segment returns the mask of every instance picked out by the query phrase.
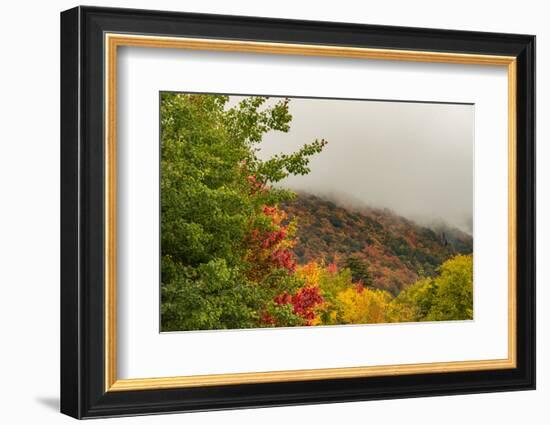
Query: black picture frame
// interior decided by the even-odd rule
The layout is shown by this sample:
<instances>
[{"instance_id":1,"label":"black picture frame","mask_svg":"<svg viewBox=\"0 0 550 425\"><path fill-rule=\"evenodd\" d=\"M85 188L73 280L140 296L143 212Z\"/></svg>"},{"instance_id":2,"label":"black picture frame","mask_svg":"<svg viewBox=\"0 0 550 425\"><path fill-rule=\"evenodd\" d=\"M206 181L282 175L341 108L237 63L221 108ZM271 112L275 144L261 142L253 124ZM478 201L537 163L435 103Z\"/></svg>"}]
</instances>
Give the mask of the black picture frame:
<instances>
[{"instance_id":1,"label":"black picture frame","mask_svg":"<svg viewBox=\"0 0 550 425\"><path fill-rule=\"evenodd\" d=\"M535 37L530 35L504 34L260 18L90 7L77 7L61 13L61 412L76 418L81 418L321 403L535 389ZM129 33L288 43L513 56L517 58L517 366L512 369L304 381L112 392L105 392L104 259L104 144L104 32Z\"/></svg>"}]
</instances>

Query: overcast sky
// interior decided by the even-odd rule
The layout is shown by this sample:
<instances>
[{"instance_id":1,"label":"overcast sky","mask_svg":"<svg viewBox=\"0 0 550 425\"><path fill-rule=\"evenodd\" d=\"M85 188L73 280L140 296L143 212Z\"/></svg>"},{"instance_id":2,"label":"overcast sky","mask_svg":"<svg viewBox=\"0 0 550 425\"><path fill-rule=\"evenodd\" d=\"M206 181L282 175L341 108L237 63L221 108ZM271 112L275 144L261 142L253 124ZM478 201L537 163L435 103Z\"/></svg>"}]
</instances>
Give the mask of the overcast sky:
<instances>
[{"instance_id":1,"label":"overcast sky","mask_svg":"<svg viewBox=\"0 0 550 425\"><path fill-rule=\"evenodd\" d=\"M290 109L293 118L289 133L272 132L263 137L260 157L268 157L275 153L296 151L304 143L323 138L329 142L322 152L311 160L311 173L305 176L291 176L281 184L286 187L321 195L338 195L356 199L367 206L389 208L401 215L425 224L433 220L441 220L471 233L473 206L473 140L474 110L472 105L440 104L291 98Z\"/></svg>"}]
</instances>

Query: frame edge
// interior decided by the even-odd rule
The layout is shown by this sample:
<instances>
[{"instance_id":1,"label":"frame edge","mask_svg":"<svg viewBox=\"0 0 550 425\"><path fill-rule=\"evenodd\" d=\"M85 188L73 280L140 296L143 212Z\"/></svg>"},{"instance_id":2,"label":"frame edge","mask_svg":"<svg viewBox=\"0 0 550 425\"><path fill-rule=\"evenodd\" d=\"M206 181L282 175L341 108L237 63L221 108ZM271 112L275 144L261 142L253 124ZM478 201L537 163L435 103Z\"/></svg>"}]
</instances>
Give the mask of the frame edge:
<instances>
[{"instance_id":1,"label":"frame edge","mask_svg":"<svg viewBox=\"0 0 550 425\"><path fill-rule=\"evenodd\" d=\"M61 337L60 342L60 412L75 418L82 418L82 382L80 372L81 367L80 322L80 294L79 257L80 253L79 240L79 190L80 98L80 8L76 7L60 13L60 67L61 71L60 92L60 163L61 221L60 226L61 264L60 301L61 305L60 322Z\"/></svg>"}]
</instances>

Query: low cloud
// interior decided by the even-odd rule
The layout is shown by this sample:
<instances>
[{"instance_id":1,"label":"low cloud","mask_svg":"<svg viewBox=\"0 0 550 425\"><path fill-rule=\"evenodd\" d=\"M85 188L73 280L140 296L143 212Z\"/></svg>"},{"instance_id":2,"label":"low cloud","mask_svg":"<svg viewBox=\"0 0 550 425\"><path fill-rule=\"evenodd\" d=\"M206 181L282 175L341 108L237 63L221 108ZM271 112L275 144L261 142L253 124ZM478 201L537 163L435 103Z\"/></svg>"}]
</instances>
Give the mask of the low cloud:
<instances>
[{"instance_id":1,"label":"low cloud","mask_svg":"<svg viewBox=\"0 0 550 425\"><path fill-rule=\"evenodd\" d=\"M388 208L399 214L423 224L442 221L469 233L472 231L473 195L473 161L474 107L469 105L310 99L293 99L289 102L293 119L289 133L273 132L265 135L259 155L266 158L276 153L294 151L304 144L322 138L329 142L323 151L311 159L311 173L305 176L291 176L281 183L284 187L330 197L341 196L351 202L378 208Z\"/></svg>"}]
</instances>

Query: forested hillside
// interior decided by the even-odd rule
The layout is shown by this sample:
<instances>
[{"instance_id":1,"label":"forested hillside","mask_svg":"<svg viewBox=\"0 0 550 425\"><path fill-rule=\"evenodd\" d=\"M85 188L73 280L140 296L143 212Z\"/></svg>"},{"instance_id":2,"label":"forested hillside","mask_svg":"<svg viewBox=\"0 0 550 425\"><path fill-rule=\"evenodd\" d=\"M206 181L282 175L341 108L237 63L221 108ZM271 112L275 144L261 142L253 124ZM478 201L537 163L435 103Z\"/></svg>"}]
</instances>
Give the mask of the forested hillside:
<instances>
[{"instance_id":1,"label":"forested hillside","mask_svg":"<svg viewBox=\"0 0 550 425\"><path fill-rule=\"evenodd\" d=\"M347 262L361 260L368 270L368 276L363 276L364 283L376 288L388 290L395 295L421 277L435 275L438 266L451 257L458 254L470 254L472 250L472 237L460 230L439 224L437 230L420 226L388 210L343 206L331 200L300 192L295 200L285 203L283 207L290 217L297 219L297 241L294 251L300 264L322 259L328 264L334 263L341 267L345 267Z\"/></svg>"}]
</instances>

